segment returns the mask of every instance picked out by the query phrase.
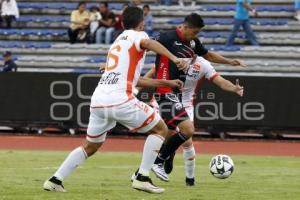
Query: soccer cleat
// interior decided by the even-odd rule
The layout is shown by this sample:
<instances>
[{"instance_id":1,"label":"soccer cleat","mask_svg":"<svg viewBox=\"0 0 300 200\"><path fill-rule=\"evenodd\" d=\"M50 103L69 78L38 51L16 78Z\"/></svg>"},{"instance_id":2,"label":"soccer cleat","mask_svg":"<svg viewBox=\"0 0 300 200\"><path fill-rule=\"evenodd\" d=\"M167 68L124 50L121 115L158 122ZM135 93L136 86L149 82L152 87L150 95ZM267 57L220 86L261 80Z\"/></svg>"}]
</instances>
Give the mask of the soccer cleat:
<instances>
[{"instance_id":1,"label":"soccer cleat","mask_svg":"<svg viewBox=\"0 0 300 200\"><path fill-rule=\"evenodd\" d=\"M62 186L62 181L58 180L57 178L53 176L54 177L52 177L48 180L45 181L43 187L44 190L49 191L62 192L66 192L66 189L65 191L63 184Z\"/></svg>"},{"instance_id":2,"label":"soccer cleat","mask_svg":"<svg viewBox=\"0 0 300 200\"><path fill-rule=\"evenodd\" d=\"M187 178L186 176L185 183L186 181L186 186L195 186L195 179L193 178Z\"/></svg>"},{"instance_id":3,"label":"soccer cleat","mask_svg":"<svg viewBox=\"0 0 300 200\"><path fill-rule=\"evenodd\" d=\"M132 174L131 178L131 182L133 182L136 178L138 174L139 168Z\"/></svg>"},{"instance_id":4,"label":"soccer cleat","mask_svg":"<svg viewBox=\"0 0 300 200\"><path fill-rule=\"evenodd\" d=\"M162 193L166 190L164 188L160 188L156 186L152 183L152 181L148 176L144 176L140 174L139 174L135 177L137 178L133 180L132 185L133 188L139 190L146 192L158 194L161 193Z\"/></svg>"},{"instance_id":5,"label":"soccer cleat","mask_svg":"<svg viewBox=\"0 0 300 200\"><path fill-rule=\"evenodd\" d=\"M175 151L174 153L170 155L170 157L166 160L165 161L164 165L164 169L167 174L170 174L172 172L173 168L173 163L175 155Z\"/></svg>"},{"instance_id":6,"label":"soccer cleat","mask_svg":"<svg viewBox=\"0 0 300 200\"><path fill-rule=\"evenodd\" d=\"M152 169L152 170L157 177L163 181L164 181L168 182L169 180L169 178L164 169L163 163L158 163L160 164L154 164L151 169Z\"/></svg>"}]
</instances>

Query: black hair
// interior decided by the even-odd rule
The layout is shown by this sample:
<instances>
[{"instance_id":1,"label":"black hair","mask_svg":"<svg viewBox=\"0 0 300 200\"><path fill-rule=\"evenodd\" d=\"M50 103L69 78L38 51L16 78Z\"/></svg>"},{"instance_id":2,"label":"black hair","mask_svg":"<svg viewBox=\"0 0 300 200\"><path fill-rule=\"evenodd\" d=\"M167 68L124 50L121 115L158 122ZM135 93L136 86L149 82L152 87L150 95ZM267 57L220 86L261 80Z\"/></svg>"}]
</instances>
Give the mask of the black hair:
<instances>
[{"instance_id":1,"label":"black hair","mask_svg":"<svg viewBox=\"0 0 300 200\"><path fill-rule=\"evenodd\" d=\"M143 9L146 8L150 10L150 6L147 4L146 3L143 7Z\"/></svg>"},{"instance_id":2,"label":"black hair","mask_svg":"<svg viewBox=\"0 0 300 200\"><path fill-rule=\"evenodd\" d=\"M86 5L86 2L82 1L81 0L78 4L78 8L77 6L78 9L81 5Z\"/></svg>"},{"instance_id":3,"label":"black hair","mask_svg":"<svg viewBox=\"0 0 300 200\"><path fill-rule=\"evenodd\" d=\"M123 16L123 22L124 28L128 30L129 29L133 29L137 27L143 20L144 19L143 14L143 10L138 7L129 7L124 11Z\"/></svg>"},{"instance_id":4,"label":"black hair","mask_svg":"<svg viewBox=\"0 0 300 200\"><path fill-rule=\"evenodd\" d=\"M97 6L94 6L90 7L90 9L91 13L93 11L99 11L99 8Z\"/></svg>"},{"instance_id":5,"label":"black hair","mask_svg":"<svg viewBox=\"0 0 300 200\"><path fill-rule=\"evenodd\" d=\"M107 9L108 7L108 2L101 2L100 5L103 4Z\"/></svg>"},{"instance_id":6,"label":"black hair","mask_svg":"<svg viewBox=\"0 0 300 200\"><path fill-rule=\"evenodd\" d=\"M195 13L191 13L190 15L186 16L184 20L184 25L185 23L188 27L195 28L203 28L205 26L204 22L202 18L199 14Z\"/></svg>"}]
</instances>

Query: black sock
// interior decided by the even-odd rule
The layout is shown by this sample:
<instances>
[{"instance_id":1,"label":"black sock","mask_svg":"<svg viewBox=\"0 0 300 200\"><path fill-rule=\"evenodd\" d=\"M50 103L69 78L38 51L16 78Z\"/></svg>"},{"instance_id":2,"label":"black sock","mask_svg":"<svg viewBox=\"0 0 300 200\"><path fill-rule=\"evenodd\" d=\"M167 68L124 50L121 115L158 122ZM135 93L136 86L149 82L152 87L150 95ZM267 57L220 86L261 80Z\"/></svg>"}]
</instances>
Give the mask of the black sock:
<instances>
[{"instance_id":1,"label":"black sock","mask_svg":"<svg viewBox=\"0 0 300 200\"><path fill-rule=\"evenodd\" d=\"M157 157L155 161L155 164L159 164L162 163L169 158L171 154L175 152L179 147L182 144L186 141L187 141L188 138L184 135L181 133L179 132L169 138L166 142L167 143L163 144Z\"/></svg>"}]
</instances>

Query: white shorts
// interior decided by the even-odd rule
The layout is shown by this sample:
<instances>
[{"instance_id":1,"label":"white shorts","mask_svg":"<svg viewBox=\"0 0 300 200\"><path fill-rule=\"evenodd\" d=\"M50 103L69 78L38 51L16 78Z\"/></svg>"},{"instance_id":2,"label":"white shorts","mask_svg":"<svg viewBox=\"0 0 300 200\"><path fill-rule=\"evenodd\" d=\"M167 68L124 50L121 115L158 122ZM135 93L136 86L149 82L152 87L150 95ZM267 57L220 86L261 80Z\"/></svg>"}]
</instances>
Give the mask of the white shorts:
<instances>
[{"instance_id":1,"label":"white shorts","mask_svg":"<svg viewBox=\"0 0 300 200\"><path fill-rule=\"evenodd\" d=\"M90 109L90 115L88 127L87 132L87 140L93 143L97 143L104 142L106 137L106 132L115 127L117 122L130 129L131 131L144 133L150 131L161 119L160 115L155 112L153 108L142 102L134 98L122 104L114 106L108 107L95 107Z\"/></svg>"},{"instance_id":2,"label":"white shorts","mask_svg":"<svg viewBox=\"0 0 300 200\"><path fill-rule=\"evenodd\" d=\"M192 106L188 106L190 107L185 107L185 111L187 112L189 118L193 123L194 119L194 107Z\"/></svg>"}]
</instances>

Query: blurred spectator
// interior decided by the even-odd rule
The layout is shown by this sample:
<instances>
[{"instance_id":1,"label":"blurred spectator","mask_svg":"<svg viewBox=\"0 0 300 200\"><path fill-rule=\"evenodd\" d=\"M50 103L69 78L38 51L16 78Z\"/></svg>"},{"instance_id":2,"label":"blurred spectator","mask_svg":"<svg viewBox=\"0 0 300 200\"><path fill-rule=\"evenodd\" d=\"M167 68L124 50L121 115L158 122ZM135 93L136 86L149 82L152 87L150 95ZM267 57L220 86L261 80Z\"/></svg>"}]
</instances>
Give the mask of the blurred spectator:
<instances>
[{"instance_id":1,"label":"blurred spectator","mask_svg":"<svg viewBox=\"0 0 300 200\"><path fill-rule=\"evenodd\" d=\"M141 0L131 0L130 5L130 6L134 6L139 7L141 4Z\"/></svg>"},{"instance_id":2,"label":"blurred spectator","mask_svg":"<svg viewBox=\"0 0 300 200\"><path fill-rule=\"evenodd\" d=\"M113 41L122 33L124 29L122 24L123 18L123 12L127 9L129 5L125 3L124 5L123 3L122 13L120 15L116 15L115 20L115 30L113 34Z\"/></svg>"},{"instance_id":3,"label":"blurred spectator","mask_svg":"<svg viewBox=\"0 0 300 200\"><path fill-rule=\"evenodd\" d=\"M12 58L12 53L10 51L6 51L3 55L4 65L2 69L2 72L15 72L17 71L17 67L18 67L15 63Z\"/></svg>"},{"instance_id":4,"label":"blurred spectator","mask_svg":"<svg viewBox=\"0 0 300 200\"><path fill-rule=\"evenodd\" d=\"M73 44L78 40L82 41L86 41L87 37L86 37L88 30L89 24L89 20L90 16L88 11L86 9L86 3L84 2L80 2L78 5L78 9L71 12L71 24L69 29L68 30L68 34L70 39L70 43Z\"/></svg>"},{"instance_id":5,"label":"blurred spectator","mask_svg":"<svg viewBox=\"0 0 300 200\"><path fill-rule=\"evenodd\" d=\"M300 0L295 0L295 8L296 14L295 12L295 17L299 22L300 20Z\"/></svg>"},{"instance_id":6,"label":"blurred spectator","mask_svg":"<svg viewBox=\"0 0 300 200\"><path fill-rule=\"evenodd\" d=\"M145 26L144 29L146 33L147 31L147 34L151 35L153 31L153 19L152 15L150 11L150 7L149 5L145 5L143 6L144 18L144 22Z\"/></svg>"},{"instance_id":7,"label":"blurred spectator","mask_svg":"<svg viewBox=\"0 0 300 200\"><path fill-rule=\"evenodd\" d=\"M252 0L236 0L236 13L234 19L234 26L232 31L227 41L226 46L228 46L233 45L235 37L236 37L239 30L242 25L243 29L245 32L248 39L252 45L259 45L257 41L254 33L251 28L250 21L249 11L252 12L257 18L257 14L256 10L251 7Z\"/></svg>"},{"instance_id":8,"label":"blurred spectator","mask_svg":"<svg viewBox=\"0 0 300 200\"><path fill-rule=\"evenodd\" d=\"M99 24L100 28L96 31L96 43L100 44L101 43L110 44L112 41L113 33L115 30L114 26L115 24L115 17L114 13L109 10L107 2L103 2L101 3L100 4L100 12L102 16L102 18L103 19L99 20ZM104 34L104 38L103 36Z\"/></svg>"},{"instance_id":9,"label":"blurred spectator","mask_svg":"<svg viewBox=\"0 0 300 200\"><path fill-rule=\"evenodd\" d=\"M13 20L14 22L18 17L19 19L19 12L17 4L15 0L0 0L1 4L1 14L2 22L6 21L6 28L11 28L11 24Z\"/></svg>"},{"instance_id":10,"label":"blurred spectator","mask_svg":"<svg viewBox=\"0 0 300 200\"><path fill-rule=\"evenodd\" d=\"M94 6L92 8L91 6L90 13L90 30L91 40L93 41L95 37L94 36L96 35L94 35L99 26L99 20L103 19L102 18L102 17L99 11L98 7Z\"/></svg>"}]
</instances>

